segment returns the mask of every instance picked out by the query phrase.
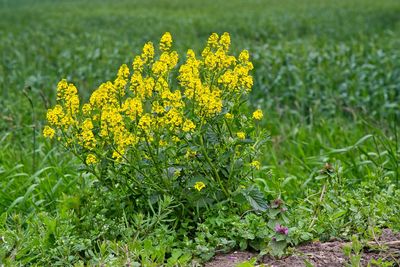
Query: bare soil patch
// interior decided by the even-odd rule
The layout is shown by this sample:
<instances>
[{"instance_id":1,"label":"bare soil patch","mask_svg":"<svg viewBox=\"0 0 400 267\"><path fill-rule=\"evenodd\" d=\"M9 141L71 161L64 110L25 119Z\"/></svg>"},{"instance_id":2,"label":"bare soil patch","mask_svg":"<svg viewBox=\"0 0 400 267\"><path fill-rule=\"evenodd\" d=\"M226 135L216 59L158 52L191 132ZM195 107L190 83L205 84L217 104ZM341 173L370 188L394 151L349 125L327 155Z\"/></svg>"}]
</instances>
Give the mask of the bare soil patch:
<instances>
[{"instance_id":1,"label":"bare soil patch","mask_svg":"<svg viewBox=\"0 0 400 267\"><path fill-rule=\"evenodd\" d=\"M293 249L293 254L279 259L274 258L269 256L265 256L259 260L259 266L269 266L278 267L289 266L293 267L298 266L306 266L306 261L317 267L328 266L332 267L337 266L344 266L349 262L347 257L343 253L343 246L350 244L342 241L333 241L324 243L316 242L301 245ZM395 266L399 266L400 258L400 233L394 233L389 229L384 229L380 237L368 243L364 248L362 252L362 265L365 266L373 259L381 259L394 262ZM236 251L231 253L216 255L213 260L205 264L206 267L232 267L253 257L257 257L258 254L244 251Z\"/></svg>"}]
</instances>

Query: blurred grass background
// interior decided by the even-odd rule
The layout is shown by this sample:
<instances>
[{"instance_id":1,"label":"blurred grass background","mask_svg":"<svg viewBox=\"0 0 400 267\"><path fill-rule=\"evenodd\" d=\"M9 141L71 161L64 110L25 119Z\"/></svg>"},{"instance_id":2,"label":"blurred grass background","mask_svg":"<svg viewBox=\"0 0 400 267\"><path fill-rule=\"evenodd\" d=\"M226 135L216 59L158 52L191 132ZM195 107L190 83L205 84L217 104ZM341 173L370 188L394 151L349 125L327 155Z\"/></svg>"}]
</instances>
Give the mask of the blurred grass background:
<instances>
[{"instance_id":1,"label":"blurred grass background","mask_svg":"<svg viewBox=\"0 0 400 267\"><path fill-rule=\"evenodd\" d=\"M328 161L343 172L346 186L350 189L376 179L388 179L399 186L400 62L400 2L396 0L336 0L278 0L223 1L219 0L193 1L176 0L120 1L103 0L65 1L1 0L0 6L0 212L13 212L26 215L44 211L57 214L57 204L68 196L83 190L90 190L88 178L78 176L78 165L72 156L57 147L53 147L41 137L46 108L55 102L56 83L63 77L75 83L84 99L102 82L113 78L120 64L131 62L146 41L157 43L162 33L169 31L173 34L175 48L182 54L190 47L199 52L212 32L231 34L233 52L249 49L255 68L254 75L255 83L249 106L263 108L265 116L263 124L271 133L271 141L263 154L263 164L268 166L259 178L265 183L265 191L280 195L292 204L310 191L320 189L321 181L317 179L320 170Z\"/></svg>"}]
</instances>

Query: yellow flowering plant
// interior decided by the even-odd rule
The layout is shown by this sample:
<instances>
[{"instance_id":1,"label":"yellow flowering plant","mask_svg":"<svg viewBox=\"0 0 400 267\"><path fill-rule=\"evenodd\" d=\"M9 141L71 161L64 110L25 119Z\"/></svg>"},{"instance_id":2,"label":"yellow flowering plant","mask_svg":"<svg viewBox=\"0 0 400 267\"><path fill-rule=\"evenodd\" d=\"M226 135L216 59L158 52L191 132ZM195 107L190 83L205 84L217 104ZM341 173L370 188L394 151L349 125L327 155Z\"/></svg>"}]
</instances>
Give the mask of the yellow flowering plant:
<instances>
[{"instance_id":1,"label":"yellow flowering plant","mask_svg":"<svg viewBox=\"0 0 400 267\"><path fill-rule=\"evenodd\" d=\"M114 80L103 83L92 94L88 102L81 105L76 87L64 79L59 82L57 88L57 104L47 112L47 124L42 133L50 139L54 138L80 159L87 169L91 173L105 186L122 194L126 194L138 207L146 204L148 200L155 201L164 195L172 196L186 207L200 207L228 199L244 188L249 188L253 183L254 173L261 168L257 156L259 148L265 141L264 134L257 125L257 121L263 118L262 110L257 110L251 115L245 115L247 97L253 85L253 79L250 72L253 68L248 51L244 49L237 58L229 53L230 37L228 33L220 35L212 34L200 56L196 56L194 50L188 50L184 62L178 66L179 57L177 52L172 49L172 35L167 32L160 39L158 53L151 42L145 44L141 54L134 57L131 68L125 64L120 67Z\"/></svg>"}]
</instances>

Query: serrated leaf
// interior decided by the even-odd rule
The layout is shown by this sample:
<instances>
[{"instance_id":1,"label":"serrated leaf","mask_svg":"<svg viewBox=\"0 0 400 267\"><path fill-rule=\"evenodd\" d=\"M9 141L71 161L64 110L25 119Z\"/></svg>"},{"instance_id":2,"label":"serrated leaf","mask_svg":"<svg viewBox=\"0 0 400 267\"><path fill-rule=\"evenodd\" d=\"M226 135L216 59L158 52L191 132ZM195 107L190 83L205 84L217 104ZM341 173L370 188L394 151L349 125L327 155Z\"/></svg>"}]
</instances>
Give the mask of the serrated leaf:
<instances>
[{"instance_id":1,"label":"serrated leaf","mask_svg":"<svg viewBox=\"0 0 400 267\"><path fill-rule=\"evenodd\" d=\"M243 191L243 194L253 209L257 211L266 211L268 207L267 202L262 193L256 186L252 186L247 190Z\"/></svg>"},{"instance_id":2,"label":"serrated leaf","mask_svg":"<svg viewBox=\"0 0 400 267\"><path fill-rule=\"evenodd\" d=\"M286 241L276 241L272 240L270 243L271 251L272 256L278 256L278 257L282 256L287 245Z\"/></svg>"}]
</instances>

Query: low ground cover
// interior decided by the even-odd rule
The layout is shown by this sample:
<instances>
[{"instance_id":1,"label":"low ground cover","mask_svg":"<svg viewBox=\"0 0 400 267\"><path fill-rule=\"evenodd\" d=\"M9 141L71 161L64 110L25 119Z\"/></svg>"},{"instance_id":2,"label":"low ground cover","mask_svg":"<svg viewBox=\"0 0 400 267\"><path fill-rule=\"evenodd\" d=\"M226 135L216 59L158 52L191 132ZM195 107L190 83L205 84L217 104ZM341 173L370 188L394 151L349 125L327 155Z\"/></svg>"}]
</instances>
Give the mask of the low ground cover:
<instances>
[{"instance_id":1,"label":"low ground cover","mask_svg":"<svg viewBox=\"0 0 400 267\"><path fill-rule=\"evenodd\" d=\"M204 1L197 3L174 0L166 4L161 1L63 1L59 2L18 0L0 2L0 89L0 263L6 265L137 265L152 266L199 265L217 255L236 250L250 251L253 258L275 260L298 252L320 242L334 241L352 245L351 250L339 248L344 264L357 264L357 257L367 253L368 244L390 229L394 237L400 231L399 126L400 81L399 22L400 4L396 1L295 1ZM222 161L214 154L210 164L202 157L191 160L182 153L179 168L184 160L193 164L187 175L194 179L188 183L158 186L166 180L151 163L139 167L156 179L154 189L145 191L139 183L131 189L123 181L132 176L118 164L114 164L121 150L77 150L77 155L67 153L61 142L42 136L46 123L46 112L57 104L57 83L64 77L78 88L80 101L90 103L91 95L105 81L115 82L115 75L122 63L130 65L136 55L141 55L144 42L151 41L156 45L164 32L171 32L174 39L174 49L180 55L170 88L178 88L179 69L186 61L186 51L191 47L198 58L212 32L229 32L232 38L230 53L238 57L243 49L248 50L254 69L249 72L253 79L252 91L247 94L248 101L236 110L234 139L248 149L254 146L247 139L267 138L265 143L253 151L249 150L243 164L236 166L233 182L221 185L215 177L229 177L230 170L224 170L234 156L225 146L227 155ZM95 177L99 170L91 171L90 153L98 160L104 151L110 151L103 168L122 175ZM382 253L376 264L394 266L399 259ZM196 176L194 172L207 164L219 167L217 174L211 168ZM201 129L201 121L184 117L193 121L195 131ZM258 120L251 116L259 108L264 116ZM164 154L171 161L177 151L171 150ZM191 199L206 192L208 199ZM250 120L236 121L244 113ZM242 189L241 194L233 195L237 187ZM220 132L228 137L229 129ZM188 121L185 129L193 130ZM167 188L172 194L161 194ZM200 139L194 139L200 149ZM229 111L221 109L224 117ZM182 201L193 205L179 205Z\"/></svg>"}]
</instances>

